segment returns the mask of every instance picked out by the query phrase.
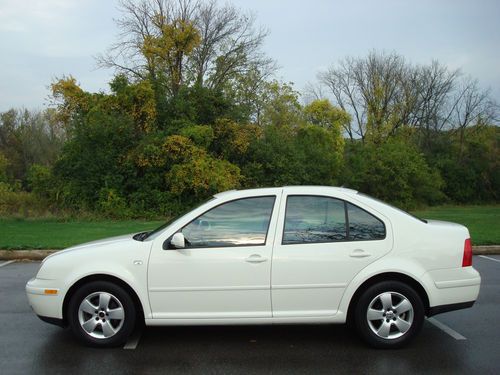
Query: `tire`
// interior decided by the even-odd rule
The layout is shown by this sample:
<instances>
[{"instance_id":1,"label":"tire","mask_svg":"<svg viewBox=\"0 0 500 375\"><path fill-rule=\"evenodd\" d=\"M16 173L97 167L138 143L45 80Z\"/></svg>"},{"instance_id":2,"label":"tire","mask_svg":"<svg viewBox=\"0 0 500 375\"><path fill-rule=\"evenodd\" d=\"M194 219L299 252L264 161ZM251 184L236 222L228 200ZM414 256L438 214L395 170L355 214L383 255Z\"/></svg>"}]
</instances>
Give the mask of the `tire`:
<instances>
[{"instance_id":1,"label":"tire","mask_svg":"<svg viewBox=\"0 0 500 375\"><path fill-rule=\"evenodd\" d=\"M121 287L111 282L103 281L94 281L82 286L74 293L69 302L68 309L68 321L71 329L74 334L80 341L89 346L100 347L112 347L124 344L134 329L136 322L137 312L136 307L130 295Z\"/></svg>"},{"instance_id":2,"label":"tire","mask_svg":"<svg viewBox=\"0 0 500 375\"><path fill-rule=\"evenodd\" d=\"M384 281L370 287L362 293L355 307L354 321L358 333L365 342L374 348L393 349L405 346L418 334L422 326L425 314L423 302L417 292L407 284L397 281Z\"/></svg>"}]
</instances>

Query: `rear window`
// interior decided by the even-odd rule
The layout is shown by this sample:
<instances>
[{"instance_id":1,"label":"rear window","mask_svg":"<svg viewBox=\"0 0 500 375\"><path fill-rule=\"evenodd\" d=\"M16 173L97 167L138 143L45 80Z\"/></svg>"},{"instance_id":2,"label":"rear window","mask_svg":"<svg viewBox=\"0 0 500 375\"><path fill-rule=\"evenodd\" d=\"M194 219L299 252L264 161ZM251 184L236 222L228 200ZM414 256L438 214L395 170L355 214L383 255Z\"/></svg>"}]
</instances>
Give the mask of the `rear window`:
<instances>
[{"instance_id":1,"label":"rear window","mask_svg":"<svg viewBox=\"0 0 500 375\"><path fill-rule=\"evenodd\" d=\"M386 231L384 223L372 214L349 202L331 197L302 195L290 195L287 199L284 228L283 233L282 244L298 244L353 241L382 240L386 237Z\"/></svg>"},{"instance_id":2,"label":"rear window","mask_svg":"<svg viewBox=\"0 0 500 375\"><path fill-rule=\"evenodd\" d=\"M424 223L427 223L427 220L418 217L410 213L390 204L368 195L363 193L358 192L357 195L374 201L385 205L388 206L397 211L411 217Z\"/></svg>"}]
</instances>

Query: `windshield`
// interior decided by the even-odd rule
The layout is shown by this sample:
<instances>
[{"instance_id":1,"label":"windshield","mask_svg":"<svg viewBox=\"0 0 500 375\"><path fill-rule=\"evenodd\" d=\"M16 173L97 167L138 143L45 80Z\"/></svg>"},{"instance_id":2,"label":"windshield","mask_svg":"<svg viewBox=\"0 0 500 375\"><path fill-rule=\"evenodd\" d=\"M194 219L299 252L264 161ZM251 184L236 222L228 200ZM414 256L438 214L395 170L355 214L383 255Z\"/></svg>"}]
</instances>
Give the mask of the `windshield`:
<instances>
[{"instance_id":1,"label":"windshield","mask_svg":"<svg viewBox=\"0 0 500 375\"><path fill-rule=\"evenodd\" d=\"M142 237L142 241L149 239L147 240L153 239L167 227L171 225L180 219L186 214L199 207L215 199L216 198L212 197L211 198L193 207L190 207L185 210L177 217L172 218L157 228Z\"/></svg>"},{"instance_id":2,"label":"windshield","mask_svg":"<svg viewBox=\"0 0 500 375\"><path fill-rule=\"evenodd\" d=\"M361 196L372 200L383 204L388 206L394 209L411 217L422 222L427 223L427 220L420 218L412 214L397 207L392 205L373 197L363 193L358 192L357 194Z\"/></svg>"}]
</instances>

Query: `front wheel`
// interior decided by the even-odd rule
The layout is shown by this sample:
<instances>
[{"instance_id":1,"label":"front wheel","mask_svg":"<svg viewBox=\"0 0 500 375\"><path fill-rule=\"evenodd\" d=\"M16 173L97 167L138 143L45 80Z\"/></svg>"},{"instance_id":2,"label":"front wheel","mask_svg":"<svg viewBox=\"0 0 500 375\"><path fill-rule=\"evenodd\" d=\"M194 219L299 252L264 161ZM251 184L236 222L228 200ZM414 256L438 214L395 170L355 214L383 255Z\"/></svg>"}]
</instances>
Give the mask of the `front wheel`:
<instances>
[{"instance_id":1,"label":"front wheel","mask_svg":"<svg viewBox=\"0 0 500 375\"><path fill-rule=\"evenodd\" d=\"M363 292L355 308L355 324L358 332L363 339L370 345L377 348L398 348L403 346L410 342L420 330L422 326L424 318L424 307L421 299L414 289L404 283L397 281L386 281L375 284Z\"/></svg>"},{"instance_id":2,"label":"front wheel","mask_svg":"<svg viewBox=\"0 0 500 375\"><path fill-rule=\"evenodd\" d=\"M133 301L129 294L122 288L114 283L103 281L95 281L84 285L77 290L75 294L71 297L68 307L68 319L71 329L76 336L86 344L91 346L106 347L122 345L127 339L133 331L136 320L136 309Z\"/></svg>"}]
</instances>

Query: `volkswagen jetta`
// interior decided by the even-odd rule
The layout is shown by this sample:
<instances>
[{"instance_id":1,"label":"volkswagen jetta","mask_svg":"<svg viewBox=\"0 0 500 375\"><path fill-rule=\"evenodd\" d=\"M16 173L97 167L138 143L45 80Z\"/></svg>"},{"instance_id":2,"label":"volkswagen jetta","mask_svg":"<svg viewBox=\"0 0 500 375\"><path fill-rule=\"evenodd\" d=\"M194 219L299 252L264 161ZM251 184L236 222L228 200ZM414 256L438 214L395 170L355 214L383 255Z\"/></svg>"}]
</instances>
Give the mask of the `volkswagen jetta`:
<instances>
[{"instance_id":1,"label":"volkswagen jetta","mask_svg":"<svg viewBox=\"0 0 500 375\"><path fill-rule=\"evenodd\" d=\"M400 210L350 189L314 186L298 186L225 192L216 195L209 201L174 221L152 231L91 242L55 253L44 260L36 276L27 283L26 290L32 308L42 320L69 327L80 340L95 346L123 345L139 320L149 326L164 325L263 324L288 323L353 323L361 337L373 347L392 348L406 344L418 333L426 316L472 306L479 293L481 277L472 266L472 251L469 232L465 226L446 222L420 220Z\"/></svg>"}]
</instances>

